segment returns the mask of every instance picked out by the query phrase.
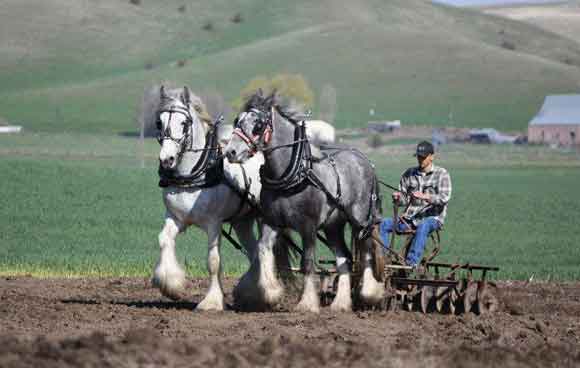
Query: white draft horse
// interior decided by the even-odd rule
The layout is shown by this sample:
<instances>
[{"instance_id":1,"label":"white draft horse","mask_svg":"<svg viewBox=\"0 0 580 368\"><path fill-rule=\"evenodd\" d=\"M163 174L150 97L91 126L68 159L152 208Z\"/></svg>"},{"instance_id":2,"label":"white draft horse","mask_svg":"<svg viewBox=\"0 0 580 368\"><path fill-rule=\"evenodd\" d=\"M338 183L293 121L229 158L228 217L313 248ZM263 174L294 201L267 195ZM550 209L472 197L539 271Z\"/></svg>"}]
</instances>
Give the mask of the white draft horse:
<instances>
[{"instance_id":1,"label":"white draft horse","mask_svg":"<svg viewBox=\"0 0 580 368\"><path fill-rule=\"evenodd\" d=\"M263 162L263 156L257 156L241 165L230 163L211 153L216 148L208 145L208 140L212 138L212 129L220 129L212 123L203 102L187 88L167 91L161 86L158 114L159 142L161 147L159 157L161 182L166 179L162 192L163 201L166 207L165 222L162 230L159 235L160 258L154 269L152 281L162 294L172 299L181 299L185 297L186 280L184 271L178 262L175 253L175 241L178 234L183 232L192 224L203 230L208 235L208 252L207 263L210 279L209 289L203 300L197 305L197 310L223 310L225 306L223 289L221 281L222 265L220 250L222 223L230 221L251 262L255 255L257 241L253 231L256 214L243 195L259 199L260 188L259 169ZM219 179L219 166L223 160L223 176ZM207 161L205 173L199 168Z\"/></svg>"}]
</instances>

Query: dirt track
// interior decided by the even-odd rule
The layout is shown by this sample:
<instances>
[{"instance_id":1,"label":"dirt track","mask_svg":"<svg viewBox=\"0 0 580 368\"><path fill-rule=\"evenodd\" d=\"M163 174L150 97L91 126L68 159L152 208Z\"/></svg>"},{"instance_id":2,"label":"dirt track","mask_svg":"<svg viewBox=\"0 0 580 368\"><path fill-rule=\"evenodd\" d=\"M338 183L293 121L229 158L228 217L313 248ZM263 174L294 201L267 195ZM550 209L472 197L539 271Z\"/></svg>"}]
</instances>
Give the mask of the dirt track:
<instances>
[{"instance_id":1,"label":"dirt track","mask_svg":"<svg viewBox=\"0 0 580 368\"><path fill-rule=\"evenodd\" d=\"M500 312L490 316L478 316L471 314L456 316L403 312L381 312L363 311L334 315L325 307L319 315L305 315L289 312L286 305L276 313L240 313L233 311L218 313L198 313L192 311L205 290L206 282L194 280L191 302L172 302L160 296L145 279L104 279L42 280L27 278L1 277L0 282L0 367L61 367L210 366L214 367L287 366L317 366L348 367L352 366L405 367L427 366L478 367L492 366L515 367L531 366L542 367L580 366L580 284L501 283L503 305ZM231 291L233 280L227 280L227 292Z\"/></svg>"}]
</instances>

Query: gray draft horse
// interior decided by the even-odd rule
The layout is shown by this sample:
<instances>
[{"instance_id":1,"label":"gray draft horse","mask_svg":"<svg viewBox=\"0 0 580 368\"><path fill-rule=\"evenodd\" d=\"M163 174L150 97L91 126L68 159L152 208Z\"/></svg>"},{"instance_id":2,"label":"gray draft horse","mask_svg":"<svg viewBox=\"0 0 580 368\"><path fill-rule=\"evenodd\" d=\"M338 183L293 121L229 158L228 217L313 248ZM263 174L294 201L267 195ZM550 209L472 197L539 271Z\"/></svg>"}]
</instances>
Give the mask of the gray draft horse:
<instances>
[{"instance_id":1,"label":"gray draft horse","mask_svg":"<svg viewBox=\"0 0 580 368\"><path fill-rule=\"evenodd\" d=\"M234 291L235 302L245 307L261 308L270 307L277 303L283 295L283 287L277 279L274 262L273 246L280 231L290 228L300 234L304 251L301 266L305 275L302 296L295 310L318 313L320 306L319 294L315 280L315 259L316 237L318 229L322 229L336 256L336 267L339 275L337 294L330 307L334 311L352 311L351 286L349 264L350 252L344 240L345 224L350 223L354 234L360 234L364 230L368 230L380 217L380 203L376 176L372 165L365 156L356 150L348 149L337 149L320 160L312 159L303 121L296 111L278 102L279 98L275 93L264 97L260 91L249 98L235 122L233 136L224 152L230 162L246 162L257 152L264 153L264 164L261 169L262 188L260 198L265 223L258 247L258 253L249 270L240 280ZM371 241L368 237L361 241L362 249L363 274L360 295L363 301L370 304L378 303L383 298L384 288L374 277L371 264Z\"/></svg>"}]
</instances>

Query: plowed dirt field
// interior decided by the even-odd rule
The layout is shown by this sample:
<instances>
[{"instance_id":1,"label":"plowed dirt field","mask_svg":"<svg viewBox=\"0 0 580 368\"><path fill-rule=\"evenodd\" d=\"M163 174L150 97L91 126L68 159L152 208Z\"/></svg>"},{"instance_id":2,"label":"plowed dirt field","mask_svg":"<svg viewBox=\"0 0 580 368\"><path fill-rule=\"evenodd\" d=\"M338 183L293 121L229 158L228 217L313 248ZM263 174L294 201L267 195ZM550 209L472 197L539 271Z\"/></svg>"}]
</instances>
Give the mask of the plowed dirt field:
<instances>
[{"instance_id":1,"label":"plowed dirt field","mask_svg":"<svg viewBox=\"0 0 580 368\"><path fill-rule=\"evenodd\" d=\"M279 311L271 313L243 313L230 310L223 312L194 312L195 304L201 300L207 286L206 281L193 279L190 301L174 302L163 298L147 279L39 279L27 277L1 277L0 282L0 367L254 367L425 367L434 366L457 367L557 367L580 366L580 283L542 283L502 282L498 284L502 303L500 311L492 315L481 316L466 314L458 316L412 312L355 311L351 313L335 314L324 307L319 315L300 314L290 311L295 301L291 296ZM230 304L234 280L224 281Z\"/></svg>"}]
</instances>

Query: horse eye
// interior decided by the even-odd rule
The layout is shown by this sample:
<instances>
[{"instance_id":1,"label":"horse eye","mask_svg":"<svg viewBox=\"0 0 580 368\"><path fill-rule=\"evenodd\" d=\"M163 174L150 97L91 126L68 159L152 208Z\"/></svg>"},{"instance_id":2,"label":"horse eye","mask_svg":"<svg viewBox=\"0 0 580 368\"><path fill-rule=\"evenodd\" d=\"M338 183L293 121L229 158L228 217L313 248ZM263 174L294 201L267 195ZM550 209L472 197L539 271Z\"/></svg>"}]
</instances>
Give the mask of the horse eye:
<instances>
[{"instance_id":1,"label":"horse eye","mask_svg":"<svg viewBox=\"0 0 580 368\"><path fill-rule=\"evenodd\" d=\"M262 121L258 121L254 127L252 132L254 135L258 135L262 133L265 127L265 125Z\"/></svg>"}]
</instances>

